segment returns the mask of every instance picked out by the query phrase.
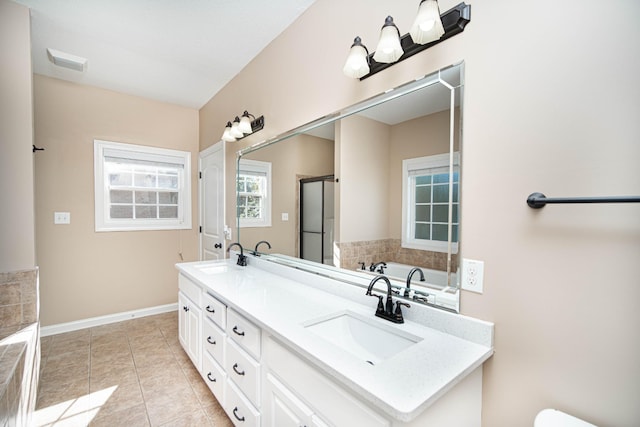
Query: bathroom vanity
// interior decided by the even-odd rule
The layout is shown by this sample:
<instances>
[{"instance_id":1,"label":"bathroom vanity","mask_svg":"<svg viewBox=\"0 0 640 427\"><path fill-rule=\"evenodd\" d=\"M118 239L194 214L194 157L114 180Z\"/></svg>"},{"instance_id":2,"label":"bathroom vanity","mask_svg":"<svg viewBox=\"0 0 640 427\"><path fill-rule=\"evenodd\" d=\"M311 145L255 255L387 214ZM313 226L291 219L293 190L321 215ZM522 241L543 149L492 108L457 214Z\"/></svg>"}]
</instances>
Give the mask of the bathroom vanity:
<instances>
[{"instance_id":1,"label":"bathroom vanity","mask_svg":"<svg viewBox=\"0 0 640 427\"><path fill-rule=\"evenodd\" d=\"M481 426L482 365L493 353L493 324L419 304L404 309L405 324L396 324L374 316L378 298L366 297L364 288L248 255L246 267L236 266L235 256L227 260L176 264L179 271L179 334L180 342L207 384L236 426L406 426L442 425L453 426ZM374 293L384 294L383 289L375 287Z\"/></svg>"}]
</instances>

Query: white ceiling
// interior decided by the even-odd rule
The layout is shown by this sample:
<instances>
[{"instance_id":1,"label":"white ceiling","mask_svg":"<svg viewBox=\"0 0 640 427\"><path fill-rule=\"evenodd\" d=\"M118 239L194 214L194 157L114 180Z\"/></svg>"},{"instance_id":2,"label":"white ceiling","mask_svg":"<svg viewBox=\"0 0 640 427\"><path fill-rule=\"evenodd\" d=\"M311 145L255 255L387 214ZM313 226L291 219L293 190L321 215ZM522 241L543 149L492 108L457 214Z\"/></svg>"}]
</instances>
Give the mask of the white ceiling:
<instances>
[{"instance_id":1,"label":"white ceiling","mask_svg":"<svg viewBox=\"0 0 640 427\"><path fill-rule=\"evenodd\" d=\"M316 0L41 0L13 0L31 8L33 72L39 74L143 97L199 109ZM59 67L50 62L46 51L48 47L88 59L86 72L81 72Z\"/></svg>"}]
</instances>

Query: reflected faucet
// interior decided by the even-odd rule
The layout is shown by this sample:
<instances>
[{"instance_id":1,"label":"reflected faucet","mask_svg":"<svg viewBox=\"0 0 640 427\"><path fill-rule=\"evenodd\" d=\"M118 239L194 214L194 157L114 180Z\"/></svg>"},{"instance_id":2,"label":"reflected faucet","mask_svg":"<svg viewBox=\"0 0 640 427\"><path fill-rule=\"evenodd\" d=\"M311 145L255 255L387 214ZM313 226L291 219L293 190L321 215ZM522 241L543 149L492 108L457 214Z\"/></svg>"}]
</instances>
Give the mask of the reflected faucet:
<instances>
[{"instance_id":1,"label":"reflected faucet","mask_svg":"<svg viewBox=\"0 0 640 427\"><path fill-rule=\"evenodd\" d=\"M404 323L401 306L411 307L409 304L398 301L397 300L395 313L393 310L392 289L390 281L385 275L377 275L370 283L367 290L366 295L373 296L378 298L378 304L375 315L377 316L395 323ZM383 296L373 294L372 291L375 284L380 280L386 281L387 289L387 295L386 304L383 304Z\"/></svg>"},{"instance_id":2,"label":"reflected faucet","mask_svg":"<svg viewBox=\"0 0 640 427\"><path fill-rule=\"evenodd\" d=\"M267 245L270 250L271 248L271 246L269 242L265 240L261 240L263 241L259 241L255 246L253 253L254 256L260 256L258 252L258 246L263 243Z\"/></svg>"},{"instance_id":3,"label":"reflected faucet","mask_svg":"<svg viewBox=\"0 0 640 427\"><path fill-rule=\"evenodd\" d=\"M372 272L377 272L381 274L384 274L384 268L386 268L387 264L384 262L379 262L374 264L372 263L369 269ZM376 269L377 267L377 271Z\"/></svg>"},{"instance_id":4,"label":"reflected faucet","mask_svg":"<svg viewBox=\"0 0 640 427\"><path fill-rule=\"evenodd\" d=\"M414 274L414 273L419 272L420 274L420 281L425 281L425 277L423 272L420 268L416 267L411 270L410 271L407 278L405 290L404 295L405 298L408 298L409 296L410 289L411 279Z\"/></svg>"},{"instance_id":5,"label":"reflected faucet","mask_svg":"<svg viewBox=\"0 0 640 427\"><path fill-rule=\"evenodd\" d=\"M238 256L237 265L242 266L246 266L247 264L246 256L244 255L242 246L240 243L236 242L229 245L228 249L227 247L227 252L229 252L232 247L237 246L240 248L240 254L238 254Z\"/></svg>"}]
</instances>

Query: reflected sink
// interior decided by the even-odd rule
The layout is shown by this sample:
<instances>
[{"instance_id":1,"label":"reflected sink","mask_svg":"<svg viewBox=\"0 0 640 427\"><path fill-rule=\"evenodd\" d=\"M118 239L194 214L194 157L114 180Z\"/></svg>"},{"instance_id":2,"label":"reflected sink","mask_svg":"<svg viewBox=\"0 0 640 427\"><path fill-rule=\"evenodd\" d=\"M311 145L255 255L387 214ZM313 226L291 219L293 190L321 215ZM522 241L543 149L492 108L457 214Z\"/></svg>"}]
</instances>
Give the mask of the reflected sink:
<instances>
[{"instance_id":1,"label":"reflected sink","mask_svg":"<svg viewBox=\"0 0 640 427\"><path fill-rule=\"evenodd\" d=\"M205 274L216 274L223 273L228 271L228 266L225 264L212 265L208 264L203 264L205 265L197 265L193 267L197 269L200 271Z\"/></svg>"},{"instance_id":2,"label":"reflected sink","mask_svg":"<svg viewBox=\"0 0 640 427\"><path fill-rule=\"evenodd\" d=\"M381 324L376 317L369 318L349 311L343 311L306 322L303 325L306 329L344 350L354 356L373 365L391 357L423 339L419 337L405 332L393 326Z\"/></svg>"}]
</instances>

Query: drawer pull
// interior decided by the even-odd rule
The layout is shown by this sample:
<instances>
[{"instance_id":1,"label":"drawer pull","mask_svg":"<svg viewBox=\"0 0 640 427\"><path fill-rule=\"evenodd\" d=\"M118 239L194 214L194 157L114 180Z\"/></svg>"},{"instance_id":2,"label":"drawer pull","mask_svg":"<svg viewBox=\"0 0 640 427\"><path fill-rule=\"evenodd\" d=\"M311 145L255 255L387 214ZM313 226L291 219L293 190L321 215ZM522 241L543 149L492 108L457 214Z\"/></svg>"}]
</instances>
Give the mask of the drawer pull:
<instances>
[{"instance_id":1,"label":"drawer pull","mask_svg":"<svg viewBox=\"0 0 640 427\"><path fill-rule=\"evenodd\" d=\"M210 371L207 375L207 378L212 382L216 382L216 379L211 377L211 373Z\"/></svg>"},{"instance_id":2,"label":"drawer pull","mask_svg":"<svg viewBox=\"0 0 640 427\"><path fill-rule=\"evenodd\" d=\"M237 370L238 366L237 362L236 364L234 364L232 368L233 368L233 369L236 373L237 374L243 376L245 375L245 371L239 371Z\"/></svg>"},{"instance_id":3,"label":"drawer pull","mask_svg":"<svg viewBox=\"0 0 640 427\"><path fill-rule=\"evenodd\" d=\"M190 310L189 309L188 306L183 306L183 310L186 312Z\"/></svg>"},{"instance_id":4,"label":"drawer pull","mask_svg":"<svg viewBox=\"0 0 640 427\"><path fill-rule=\"evenodd\" d=\"M243 422L245 421L245 417L240 417L237 415L238 407L236 407L238 406L234 407L233 412L234 417L239 421Z\"/></svg>"},{"instance_id":5,"label":"drawer pull","mask_svg":"<svg viewBox=\"0 0 640 427\"><path fill-rule=\"evenodd\" d=\"M233 330L234 333L240 336L244 336L245 335L244 331L239 331L237 326L234 326L232 330Z\"/></svg>"},{"instance_id":6,"label":"drawer pull","mask_svg":"<svg viewBox=\"0 0 640 427\"><path fill-rule=\"evenodd\" d=\"M215 313L215 309L212 309L210 305L209 304L206 308L206 311L211 313Z\"/></svg>"},{"instance_id":7,"label":"drawer pull","mask_svg":"<svg viewBox=\"0 0 640 427\"><path fill-rule=\"evenodd\" d=\"M213 345L216 345L216 341L214 340L215 341L211 341L211 336L208 336L207 338L207 342Z\"/></svg>"}]
</instances>

